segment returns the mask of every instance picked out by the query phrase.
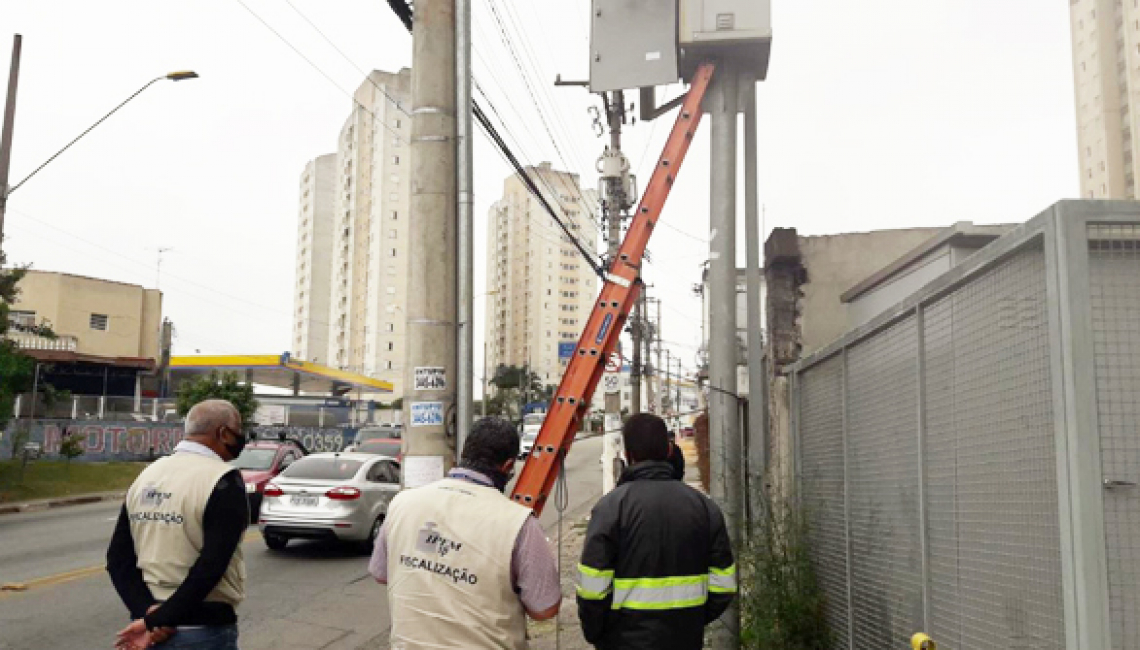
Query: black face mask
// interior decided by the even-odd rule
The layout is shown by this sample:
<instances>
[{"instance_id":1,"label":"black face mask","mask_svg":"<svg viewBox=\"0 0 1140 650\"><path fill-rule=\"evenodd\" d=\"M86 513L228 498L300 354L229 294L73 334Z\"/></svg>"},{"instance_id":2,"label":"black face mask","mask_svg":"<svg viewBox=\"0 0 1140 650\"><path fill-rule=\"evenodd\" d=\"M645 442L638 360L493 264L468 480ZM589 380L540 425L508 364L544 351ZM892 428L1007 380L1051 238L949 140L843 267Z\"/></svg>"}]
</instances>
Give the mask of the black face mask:
<instances>
[{"instance_id":1,"label":"black face mask","mask_svg":"<svg viewBox=\"0 0 1140 650\"><path fill-rule=\"evenodd\" d=\"M247 439L245 437L239 436L231 430L227 428L226 431L237 441L233 443L224 442L224 437L223 440L223 445L231 456L235 459L240 456L247 443Z\"/></svg>"}]
</instances>

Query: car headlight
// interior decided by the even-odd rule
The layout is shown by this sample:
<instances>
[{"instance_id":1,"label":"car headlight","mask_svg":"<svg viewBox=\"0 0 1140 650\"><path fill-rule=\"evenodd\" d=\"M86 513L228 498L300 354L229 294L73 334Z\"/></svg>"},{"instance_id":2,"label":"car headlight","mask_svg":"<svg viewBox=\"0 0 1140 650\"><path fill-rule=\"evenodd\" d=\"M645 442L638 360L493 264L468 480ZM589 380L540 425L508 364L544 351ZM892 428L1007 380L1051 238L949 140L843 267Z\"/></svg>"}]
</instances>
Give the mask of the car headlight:
<instances>
[{"instance_id":1,"label":"car headlight","mask_svg":"<svg viewBox=\"0 0 1140 650\"><path fill-rule=\"evenodd\" d=\"M257 492L257 487L255 483L246 483L245 485L247 493L251 494Z\"/></svg>"}]
</instances>

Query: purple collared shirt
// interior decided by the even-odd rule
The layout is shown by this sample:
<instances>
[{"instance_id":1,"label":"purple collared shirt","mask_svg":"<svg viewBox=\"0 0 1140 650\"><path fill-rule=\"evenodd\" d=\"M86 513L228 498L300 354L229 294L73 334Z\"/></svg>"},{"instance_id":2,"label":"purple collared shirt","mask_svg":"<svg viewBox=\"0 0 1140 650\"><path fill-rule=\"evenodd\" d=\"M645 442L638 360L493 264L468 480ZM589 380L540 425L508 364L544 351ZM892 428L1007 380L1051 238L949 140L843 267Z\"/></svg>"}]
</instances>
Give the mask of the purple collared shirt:
<instances>
[{"instance_id":1,"label":"purple collared shirt","mask_svg":"<svg viewBox=\"0 0 1140 650\"><path fill-rule=\"evenodd\" d=\"M555 557L543 530L536 517L532 516L527 518L517 537L513 548L510 568L512 585L525 609L529 612L539 613L548 610L560 602L562 598L560 581ZM387 525L385 521L378 534L369 566L369 571L379 583L387 583L387 560L388 556ZM466 469L455 468L447 476L489 487L493 486L492 481L483 474Z\"/></svg>"}]
</instances>

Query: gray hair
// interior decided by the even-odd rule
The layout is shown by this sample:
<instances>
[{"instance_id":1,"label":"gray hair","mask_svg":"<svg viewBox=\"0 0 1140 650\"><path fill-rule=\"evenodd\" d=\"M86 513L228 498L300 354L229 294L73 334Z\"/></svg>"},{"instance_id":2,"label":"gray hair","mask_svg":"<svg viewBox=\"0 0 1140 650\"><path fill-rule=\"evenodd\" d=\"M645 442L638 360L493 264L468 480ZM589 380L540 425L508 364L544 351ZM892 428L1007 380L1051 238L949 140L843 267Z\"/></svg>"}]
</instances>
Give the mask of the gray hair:
<instances>
[{"instance_id":1,"label":"gray hair","mask_svg":"<svg viewBox=\"0 0 1140 650\"><path fill-rule=\"evenodd\" d=\"M240 414L230 401L219 399L210 399L199 403L192 407L186 416L185 425L185 433L187 437L204 435L223 426L233 426L234 419L240 423Z\"/></svg>"}]
</instances>

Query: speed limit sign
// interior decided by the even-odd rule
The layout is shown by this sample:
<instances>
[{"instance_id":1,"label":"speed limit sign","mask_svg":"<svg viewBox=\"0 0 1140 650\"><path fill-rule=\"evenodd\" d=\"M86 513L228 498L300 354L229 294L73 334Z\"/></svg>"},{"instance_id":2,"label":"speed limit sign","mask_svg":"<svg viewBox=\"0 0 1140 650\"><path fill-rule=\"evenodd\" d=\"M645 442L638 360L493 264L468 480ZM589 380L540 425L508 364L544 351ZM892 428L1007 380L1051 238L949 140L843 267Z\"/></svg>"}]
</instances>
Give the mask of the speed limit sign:
<instances>
[{"instance_id":1,"label":"speed limit sign","mask_svg":"<svg viewBox=\"0 0 1140 650\"><path fill-rule=\"evenodd\" d=\"M620 372L621 368L621 357L619 353L615 352L608 357L605 369L606 372L611 372L613 373Z\"/></svg>"}]
</instances>

